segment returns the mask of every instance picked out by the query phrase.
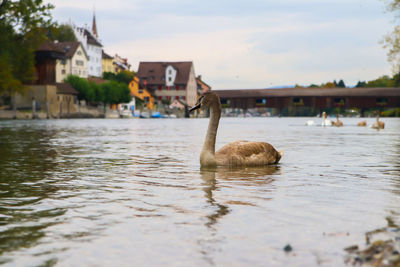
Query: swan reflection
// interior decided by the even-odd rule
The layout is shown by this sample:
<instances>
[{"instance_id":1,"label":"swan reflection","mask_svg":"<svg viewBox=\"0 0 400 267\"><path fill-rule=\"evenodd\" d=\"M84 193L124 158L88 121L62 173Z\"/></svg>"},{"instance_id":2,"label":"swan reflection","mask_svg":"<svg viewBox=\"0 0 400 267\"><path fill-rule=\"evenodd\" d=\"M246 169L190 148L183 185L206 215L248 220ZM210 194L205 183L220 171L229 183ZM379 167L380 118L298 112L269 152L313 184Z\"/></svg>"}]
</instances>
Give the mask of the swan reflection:
<instances>
[{"instance_id":1,"label":"swan reflection","mask_svg":"<svg viewBox=\"0 0 400 267\"><path fill-rule=\"evenodd\" d=\"M207 201L215 210L206 216L207 218L206 226L211 227L217 223L223 216L227 215L230 211L228 204L235 204L250 205L249 203L232 200L225 201L224 204L218 202L214 197L214 192L219 190L222 186L218 181L237 182L242 186L264 186L273 182L274 178L271 176L279 171L281 167L274 165L269 166L241 168L225 167L201 168L200 173L203 180L203 189Z\"/></svg>"}]
</instances>

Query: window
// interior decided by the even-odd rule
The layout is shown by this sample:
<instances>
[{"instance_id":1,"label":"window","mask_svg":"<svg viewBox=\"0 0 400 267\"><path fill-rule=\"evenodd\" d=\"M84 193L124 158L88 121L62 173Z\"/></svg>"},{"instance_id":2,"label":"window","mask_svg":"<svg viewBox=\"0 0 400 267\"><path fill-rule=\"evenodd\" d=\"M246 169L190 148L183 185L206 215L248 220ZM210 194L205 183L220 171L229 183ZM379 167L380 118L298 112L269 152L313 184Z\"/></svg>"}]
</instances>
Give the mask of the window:
<instances>
[{"instance_id":1,"label":"window","mask_svg":"<svg viewBox=\"0 0 400 267\"><path fill-rule=\"evenodd\" d=\"M77 55L82 55L82 53L79 49L77 52Z\"/></svg>"},{"instance_id":2,"label":"window","mask_svg":"<svg viewBox=\"0 0 400 267\"><path fill-rule=\"evenodd\" d=\"M168 77L168 81L171 82L172 80L172 78L170 77Z\"/></svg>"},{"instance_id":3,"label":"window","mask_svg":"<svg viewBox=\"0 0 400 267\"><path fill-rule=\"evenodd\" d=\"M66 74L66 70L64 69L62 69L61 74L65 75Z\"/></svg>"},{"instance_id":4,"label":"window","mask_svg":"<svg viewBox=\"0 0 400 267\"><path fill-rule=\"evenodd\" d=\"M168 74L171 75L172 74L172 70L168 70Z\"/></svg>"},{"instance_id":5,"label":"window","mask_svg":"<svg viewBox=\"0 0 400 267\"><path fill-rule=\"evenodd\" d=\"M81 60L76 60L76 65L79 66L84 66L84 62Z\"/></svg>"},{"instance_id":6,"label":"window","mask_svg":"<svg viewBox=\"0 0 400 267\"><path fill-rule=\"evenodd\" d=\"M158 90L162 90L162 86L160 86L162 85L158 86Z\"/></svg>"},{"instance_id":7,"label":"window","mask_svg":"<svg viewBox=\"0 0 400 267\"><path fill-rule=\"evenodd\" d=\"M179 96L175 96L175 99L178 100L179 98Z\"/></svg>"}]
</instances>

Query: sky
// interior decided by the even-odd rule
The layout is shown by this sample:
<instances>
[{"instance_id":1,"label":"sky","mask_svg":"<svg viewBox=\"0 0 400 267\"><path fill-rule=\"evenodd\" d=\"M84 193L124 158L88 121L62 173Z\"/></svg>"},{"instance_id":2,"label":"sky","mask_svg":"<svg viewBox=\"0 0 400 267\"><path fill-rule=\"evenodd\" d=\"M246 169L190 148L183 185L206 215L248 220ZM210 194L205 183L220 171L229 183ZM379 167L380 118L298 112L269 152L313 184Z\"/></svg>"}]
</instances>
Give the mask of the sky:
<instances>
[{"instance_id":1,"label":"sky","mask_svg":"<svg viewBox=\"0 0 400 267\"><path fill-rule=\"evenodd\" d=\"M74 0L46 0L56 6L52 13L55 20L62 24L71 21L78 26L91 25L94 10L100 40L106 53L126 57L132 65L132 69L136 71L140 61L193 61L196 75L201 75L203 80L214 89L258 89L298 84L302 85L321 84L330 81L343 79L347 86L355 85L358 81L373 80L383 75L392 75L391 67L387 60L386 51L380 42L394 28L395 18L394 14L387 12L383 0L209 0L94 0L90 1Z\"/></svg>"}]
</instances>

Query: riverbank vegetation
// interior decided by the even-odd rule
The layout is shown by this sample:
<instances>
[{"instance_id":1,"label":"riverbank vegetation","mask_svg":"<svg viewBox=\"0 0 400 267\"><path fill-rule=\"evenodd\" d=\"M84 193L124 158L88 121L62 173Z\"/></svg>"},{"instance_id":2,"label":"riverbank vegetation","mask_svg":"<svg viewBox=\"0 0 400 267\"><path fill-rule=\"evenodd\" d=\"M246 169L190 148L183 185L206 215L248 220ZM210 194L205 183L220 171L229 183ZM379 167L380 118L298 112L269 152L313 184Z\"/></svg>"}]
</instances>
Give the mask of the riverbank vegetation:
<instances>
[{"instance_id":1,"label":"riverbank vegetation","mask_svg":"<svg viewBox=\"0 0 400 267\"><path fill-rule=\"evenodd\" d=\"M99 84L92 81L90 82L86 79L74 75L70 75L66 78L65 82L69 83L72 87L78 91L78 100L84 100L88 103L93 103L112 104L127 103L131 101L130 91L128 85L125 83L114 80L105 81L104 83Z\"/></svg>"}]
</instances>

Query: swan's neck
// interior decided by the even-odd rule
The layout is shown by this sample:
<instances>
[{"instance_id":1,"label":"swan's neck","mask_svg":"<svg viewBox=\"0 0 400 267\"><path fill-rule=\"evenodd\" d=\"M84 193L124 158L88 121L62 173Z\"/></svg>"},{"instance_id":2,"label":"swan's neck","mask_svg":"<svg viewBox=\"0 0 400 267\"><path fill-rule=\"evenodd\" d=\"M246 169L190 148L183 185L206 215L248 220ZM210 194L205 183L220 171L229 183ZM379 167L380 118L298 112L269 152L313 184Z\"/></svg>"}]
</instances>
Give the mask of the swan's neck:
<instances>
[{"instance_id":1,"label":"swan's neck","mask_svg":"<svg viewBox=\"0 0 400 267\"><path fill-rule=\"evenodd\" d=\"M210 106L210 118L207 132L206 137L200 157L200 162L202 166L211 166L216 165L215 156L215 145L217 132L220 118L221 114L221 108L219 103L215 103Z\"/></svg>"}]
</instances>

